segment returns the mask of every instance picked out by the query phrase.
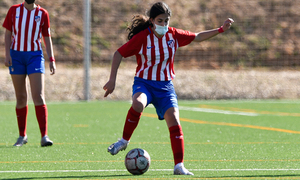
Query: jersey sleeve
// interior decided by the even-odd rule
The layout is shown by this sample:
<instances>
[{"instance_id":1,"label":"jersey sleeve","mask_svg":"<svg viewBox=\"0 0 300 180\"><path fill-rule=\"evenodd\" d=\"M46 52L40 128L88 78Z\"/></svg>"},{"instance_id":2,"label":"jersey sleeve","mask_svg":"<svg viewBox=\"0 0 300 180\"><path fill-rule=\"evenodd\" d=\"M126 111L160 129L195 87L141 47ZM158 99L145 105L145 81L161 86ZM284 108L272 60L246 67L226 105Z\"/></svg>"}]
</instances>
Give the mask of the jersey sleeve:
<instances>
[{"instance_id":1,"label":"jersey sleeve","mask_svg":"<svg viewBox=\"0 0 300 180\"><path fill-rule=\"evenodd\" d=\"M195 33L188 31L180 29L173 28L175 29L175 36L178 42L179 47L185 46L189 44L195 39L196 35Z\"/></svg>"},{"instance_id":2,"label":"jersey sleeve","mask_svg":"<svg viewBox=\"0 0 300 180\"><path fill-rule=\"evenodd\" d=\"M119 48L118 51L124 58L132 56L138 54L141 48L143 40L143 32L141 32L135 35L126 43Z\"/></svg>"},{"instance_id":3,"label":"jersey sleeve","mask_svg":"<svg viewBox=\"0 0 300 180\"><path fill-rule=\"evenodd\" d=\"M45 37L49 37L50 35L50 20L48 12L45 10L44 9L43 16L43 23L44 23L42 27L42 35Z\"/></svg>"},{"instance_id":4,"label":"jersey sleeve","mask_svg":"<svg viewBox=\"0 0 300 180\"><path fill-rule=\"evenodd\" d=\"M4 22L2 26L7 29L7 30L12 31L12 24L13 22L12 21L14 12L13 14L13 8L11 7L8 12L5 18Z\"/></svg>"}]
</instances>

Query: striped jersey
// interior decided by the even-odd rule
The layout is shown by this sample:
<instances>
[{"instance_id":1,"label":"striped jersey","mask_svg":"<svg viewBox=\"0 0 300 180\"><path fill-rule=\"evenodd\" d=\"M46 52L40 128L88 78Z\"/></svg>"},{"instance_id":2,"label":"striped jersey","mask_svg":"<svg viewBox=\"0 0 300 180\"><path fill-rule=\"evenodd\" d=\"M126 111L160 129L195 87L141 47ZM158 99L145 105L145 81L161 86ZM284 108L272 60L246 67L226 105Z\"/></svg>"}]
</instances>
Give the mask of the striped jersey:
<instances>
[{"instance_id":1,"label":"striped jersey","mask_svg":"<svg viewBox=\"0 0 300 180\"><path fill-rule=\"evenodd\" d=\"M22 4L15 5L10 8L3 23L3 27L12 32L12 43L10 49L18 51L37 51L42 50L41 41L42 36L50 36L50 22L48 12L42 8L38 5L35 9L31 10L26 9L23 2Z\"/></svg>"},{"instance_id":2,"label":"striped jersey","mask_svg":"<svg viewBox=\"0 0 300 180\"><path fill-rule=\"evenodd\" d=\"M136 77L142 78L147 80L162 81L168 81L172 80L175 76L174 67L174 59L176 50L180 47L190 44L194 40L196 35L192 32L174 28L170 26L167 33L163 37L159 38L153 33L151 27L149 27L135 35L125 44L118 49L118 51L124 58L135 55L137 60Z\"/></svg>"}]
</instances>

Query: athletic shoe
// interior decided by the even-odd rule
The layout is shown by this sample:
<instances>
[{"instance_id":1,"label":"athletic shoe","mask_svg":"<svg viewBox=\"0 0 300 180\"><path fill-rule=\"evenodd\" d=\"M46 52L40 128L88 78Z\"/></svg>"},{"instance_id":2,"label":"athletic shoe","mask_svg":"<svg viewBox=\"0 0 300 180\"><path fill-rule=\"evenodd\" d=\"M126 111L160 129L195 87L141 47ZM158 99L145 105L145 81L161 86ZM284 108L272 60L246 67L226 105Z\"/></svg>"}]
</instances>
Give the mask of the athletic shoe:
<instances>
[{"instance_id":1,"label":"athletic shoe","mask_svg":"<svg viewBox=\"0 0 300 180\"><path fill-rule=\"evenodd\" d=\"M52 142L46 134L43 138L42 136L41 142L41 146L43 147L48 146L52 146L53 144L53 140Z\"/></svg>"},{"instance_id":2,"label":"athletic shoe","mask_svg":"<svg viewBox=\"0 0 300 180\"><path fill-rule=\"evenodd\" d=\"M118 152L126 149L129 142L126 140L125 141L122 137L122 139L117 141L118 142L114 143L108 147L108 153L109 151L112 155L116 155Z\"/></svg>"},{"instance_id":3,"label":"athletic shoe","mask_svg":"<svg viewBox=\"0 0 300 180\"><path fill-rule=\"evenodd\" d=\"M183 163L178 163L174 168L174 175L194 175L194 174L190 172L184 167Z\"/></svg>"},{"instance_id":4,"label":"athletic shoe","mask_svg":"<svg viewBox=\"0 0 300 180\"><path fill-rule=\"evenodd\" d=\"M27 135L23 136L19 136L19 139L18 137L17 142L12 146L18 146L16 147L22 146L22 145L27 143L28 142Z\"/></svg>"}]
</instances>

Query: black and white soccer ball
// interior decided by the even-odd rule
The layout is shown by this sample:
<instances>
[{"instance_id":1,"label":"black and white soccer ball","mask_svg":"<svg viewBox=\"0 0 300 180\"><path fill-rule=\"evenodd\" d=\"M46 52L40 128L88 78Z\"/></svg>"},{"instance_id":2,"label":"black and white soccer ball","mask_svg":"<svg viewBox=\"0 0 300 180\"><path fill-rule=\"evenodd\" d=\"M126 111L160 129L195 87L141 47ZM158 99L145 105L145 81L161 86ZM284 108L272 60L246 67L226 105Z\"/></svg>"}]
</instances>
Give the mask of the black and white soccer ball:
<instances>
[{"instance_id":1,"label":"black and white soccer ball","mask_svg":"<svg viewBox=\"0 0 300 180\"><path fill-rule=\"evenodd\" d=\"M125 165L127 169L131 174L136 175L140 175L145 173L149 168L151 162L150 157L147 151L144 150L139 148L135 148L135 149L130 150L127 154L125 158Z\"/></svg>"}]
</instances>

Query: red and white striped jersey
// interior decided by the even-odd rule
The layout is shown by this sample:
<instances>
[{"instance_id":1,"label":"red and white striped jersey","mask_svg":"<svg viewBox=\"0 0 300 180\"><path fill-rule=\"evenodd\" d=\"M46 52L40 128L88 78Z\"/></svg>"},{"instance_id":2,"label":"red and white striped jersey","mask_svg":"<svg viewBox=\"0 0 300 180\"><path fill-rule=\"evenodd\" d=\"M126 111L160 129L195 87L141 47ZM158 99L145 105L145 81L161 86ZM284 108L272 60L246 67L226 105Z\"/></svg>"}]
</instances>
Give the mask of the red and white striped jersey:
<instances>
[{"instance_id":1,"label":"red and white striped jersey","mask_svg":"<svg viewBox=\"0 0 300 180\"><path fill-rule=\"evenodd\" d=\"M38 5L35 9L29 11L25 8L24 3L15 5L10 8L3 23L3 27L12 32L12 38L13 38L11 46L11 50L22 51L35 51L42 50L41 41L42 36L50 36L50 22L48 12L44 9Z\"/></svg>"},{"instance_id":2,"label":"red and white striped jersey","mask_svg":"<svg viewBox=\"0 0 300 180\"><path fill-rule=\"evenodd\" d=\"M125 44L118 49L118 51L124 58L135 55L137 61L136 76L147 80L162 81L168 81L172 80L175 76L174 67L174 59L176 50L180 47L190 44L194 40L196 35L192 32L174 28L170 26L167 33L161 38L159 38L152 32L151 27L146 29L135 35Z\"/></svg>"}]
</instances>

